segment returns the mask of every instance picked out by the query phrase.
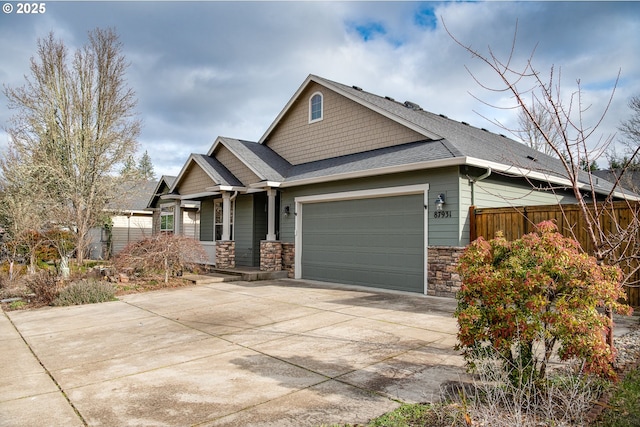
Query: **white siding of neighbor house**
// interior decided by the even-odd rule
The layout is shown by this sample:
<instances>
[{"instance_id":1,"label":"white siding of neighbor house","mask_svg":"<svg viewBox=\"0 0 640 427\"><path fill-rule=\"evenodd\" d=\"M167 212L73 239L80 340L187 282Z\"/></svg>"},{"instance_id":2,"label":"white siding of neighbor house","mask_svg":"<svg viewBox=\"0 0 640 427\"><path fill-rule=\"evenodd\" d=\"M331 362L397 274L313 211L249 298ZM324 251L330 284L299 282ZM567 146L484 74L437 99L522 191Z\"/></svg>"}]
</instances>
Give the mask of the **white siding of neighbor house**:
<instances>
[{"instance_id":1,"label":"white siding of neighbor house","mask_svg":"<svg viewBox=\"0 0 640 427\"><path fill-rule=\"evenodd\" d=\"M123 215L113 216L112 219L113 223L112 234L112 255L115 255L121 251L126 245L143 239L152 235L152 216L150 214L143 216L133 215L129 216Z\"/></svg>"}]
</instances>

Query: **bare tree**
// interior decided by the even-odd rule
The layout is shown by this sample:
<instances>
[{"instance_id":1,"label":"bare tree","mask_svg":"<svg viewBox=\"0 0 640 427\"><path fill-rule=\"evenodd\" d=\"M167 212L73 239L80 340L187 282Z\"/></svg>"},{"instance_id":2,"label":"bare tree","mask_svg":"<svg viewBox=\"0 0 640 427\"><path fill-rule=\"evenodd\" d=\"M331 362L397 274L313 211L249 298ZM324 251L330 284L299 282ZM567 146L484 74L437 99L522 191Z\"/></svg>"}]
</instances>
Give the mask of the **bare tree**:
<instances>
[{"instance_id":1,"label":"bare tree","mask_svg":"<svg viewBox=\"0 0 640 427\"><path fill-rule=\"evenodd\" d=\"M613 142L613 136L602 138L597 131L608 110L615 91L615 86L607 103L602 106L602 114L590 125L585 124L585 113L591 106L584 104L579 79L576 89L568 95L562 90L560 74L552 67L546 77L533 64L533 52L519 69L515 66L516 32L512 42L510 53L503 60L489 47L486 54L458 40L449 32L454 41L491 70L498 78L498 86L490 86L482 81L467 68L469 72L480 87L488 91L511 94L515 104L510 107L518 110L523 120L528 120L527 126L540 136L550 151L556 156L562 167L564 177L568 182L585 221L585 226L592 248L593 255L600 261L606 260L613 264L618 264L630 256L638 259L638 251L623 251L625 246L640 246L635 237L640 230L640 220L637 215L627 224L615 224L613 233L607 225L612 219L614 196L620 189L618 177L604 199L597 193L596 179L590 166L609 150ZM640 267L637 262L634 271L626 271L628 280ZM511 132L515 132L494 120L489 121ZM630 158L636 158L640 145L631 154ZM636 208L629 211L636 212Z\"/></svg>"},{"instance_id":2,"label":"bare tree","mask_svg":"<svg viewBox=\"0 0 640 427\"><path fill-rule=\"evenodd\" d=\"M536 125L524 110L520 110L518 114L518 124L519 128L514 131L521 140L532 148L545 154L552 156L557 156L551 144L547 143L547 137L554 145L558 145L560 140L560 136L551 115L544 109L542 105L533 99L528 108L535 120L543 131L540 131Z\"/></svg>"},{"instance_id":3,"label":"bare tree","mask_svg":"<svg viewBox=\"0 0 640 427\"><path fill-rule=\"evenodd\" d=\"M33 273L35 269L35 255L37 248L41 245L43 238L40 231L45 218L44 206L36 201L43 196L39 192L37 175L29 168L25 167L18 154L14 150L8 149L0 159L0 223L4 229L3 245L10 265L9 276L13 279L13 267L15 262L20 256L29 260L29 272Z\"/></svg>"},{"instance_id":4,"label":"bare tree","mask_svg":"<svg viewBox=\"0 0 640 427\"><path fill-rule=\"evenodd\" d=\"M122 53L122 46L114 30L96 29L88 33L88 43L70 57L67 47L51 33L48 38L39 40L37 56L31 59L31 75L25 78L25 85L18 88L5 87L4 92L9 101L9 108L16 110L7 130L10 137L10 146L18 155L22 165L38 177L38 204L46 206L48 218L58 226L75 231L77 262L82 262L89 243L89 231L99 220L108 201L116 195L119 182L127 176L116 176L120 165L136 150L140 124L134 113L136 101L133 91L126 86L125 73L128 65ZM3 173L7 176L14 175L15 171L10 165Z\"/></svg>"},{"instance_id":5,"label":"bare tree","mask_svg":"<svg viewBox=\"0 0 640 427\"><path fill-rule=\"evenodd\" d=\"M640 146L640 95L636 95L629 100L629 107L632 111L631 117L621 123L620 128L621 132L625 135L628 149L629 147L630 154L637 153L637 147ZM638 162L637 157L633 156L629 158L629 163Z\"/></svg>"},{"instance_id":6,"label":"bare tree","mask_svg":"<svg viewBox=\"0 0 640 427\"><path fill-rule=\"evenodd\" d=\"M625 222L617 221L615 200L614 195L621 190L620 180L624 175L624 170L617 176L608 194L603 199L598 193L596 184L597 180L590 166L609 151L613 143L613 136L603 138L596 133L610 106L619 77L619 73L609 99L602 108L602 114L590 125L585 124L585 113L591 106L584 104L581 85L578 79L576 89L568 95L562 90L560 73L552 67L546 77L533 65L534 50L522 66L515 65L516 30L509 55L501 59L490 46L486 54L458 40L449 32L454 41L491 70L499 79L496 87L482 81L467 68L474 80L484 89L489 91L510 94L514 100L513 108L517 109L524 118L528 118L530 126L537 131L552 152L558 159L564 172L563 176L569 183L584 222L581 226L585 229L591 247L584 248L600 262L620 266L624 274L622 281L628 287L639 285L635 279L640 268L640 211L638 204L625 197L629 215ZM610 327L607 339L609 345L613 348L613 324L612 313L609 309ZM640 149L640 144L630 152L629 158L636 158ZM535 111L543 111L544 123ZM505 127L495 120L490 120L494 125ZM527 103L525 97L531 97L533 104ZM577 239L572 228L573 239ZM565 222L569 222L565 214Z\"/></svg>"}]
</instances>

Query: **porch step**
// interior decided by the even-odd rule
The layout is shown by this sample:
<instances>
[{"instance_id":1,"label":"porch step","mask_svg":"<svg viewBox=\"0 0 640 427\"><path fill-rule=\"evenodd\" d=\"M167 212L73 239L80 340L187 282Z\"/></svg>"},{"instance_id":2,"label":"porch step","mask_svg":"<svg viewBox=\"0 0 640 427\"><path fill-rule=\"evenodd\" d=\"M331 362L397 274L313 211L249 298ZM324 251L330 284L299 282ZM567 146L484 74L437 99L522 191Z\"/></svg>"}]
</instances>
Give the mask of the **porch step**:
<instances>
[{"instance_id":1,"label":"porch step","mask_svg":"<svg viewBox=\"0 0 640 427\"><path fill-rule=\"evenodd\" d=\"M262 271L255 269L217 269L213 268L208 272L204 274L185 274L183 278L191 281L197 285L235 281L249 281L270 280L286 278L288 277L287 271L278 271L274 272L266 271Z\"/></svg>"},{"instance_id":2,"label":"porch step","mask_svg":"<svg viewBox=\"0 0 640 427\"><path fill-rule=\"evenodd\" d=\"M280 279L288 277L288 271L261 271L256 268L244 268L222 269L212 268L212 274L235 275L239 277L237 280L249 281L268 280Z\"/></svg>"},{"instance_id":3,"label":"porch step","mask_svg":"<svg viewBox=\"0 0 640 427\"><path fill-rule=\"evenodd\" d=\"M206 275L200 274L186 274L182 277L185 279L191 281L196 285L201 285L213 283L226 282L242 280L240 276L236 275L215 273L207 273Z\"/></svg>"}]
</instances>

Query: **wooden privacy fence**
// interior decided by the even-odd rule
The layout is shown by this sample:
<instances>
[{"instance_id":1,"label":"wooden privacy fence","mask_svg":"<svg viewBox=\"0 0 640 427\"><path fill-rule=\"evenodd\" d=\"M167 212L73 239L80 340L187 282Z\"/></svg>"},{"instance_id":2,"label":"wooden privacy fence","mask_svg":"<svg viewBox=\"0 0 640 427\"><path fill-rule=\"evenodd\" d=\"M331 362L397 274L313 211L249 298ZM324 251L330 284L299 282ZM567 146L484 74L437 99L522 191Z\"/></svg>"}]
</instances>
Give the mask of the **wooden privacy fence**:
<instances>
[{"instance_id":1,"label":"wooden privacy fence","mask_svg":"<svg viewBox=\"0 0 640 427\"><path fill-rule=\"evenodd\" d=\"M582 212L578 205L546 205L539 206L492 208L482 208L470 207L470 240L472 241L481 236L488 240L495 237L496 232L501 231L507 240L515 240L528 233L535 231L535 225L546 220L554 220L560 233L578 241L587 253L593 253L593 245L589 237ZM640 203L623 202L616 202L607 208L601 216L602 228L607 235L620 235L619 230L623 230L634 221L639 221L640 215ZM621 265L623 271L629 272L638 266L636 241L640 243L640 236L636 231L636 235L627 237L625 243L631 242L634 244L626 245L616 255L624 254L628 256L628 265ZM640 281L640 271L636 271L626 283L635 283L635 286L625 286L629 304L635 307L640 307L640 289L637 285Z\"/></svg>"}]
</instances>

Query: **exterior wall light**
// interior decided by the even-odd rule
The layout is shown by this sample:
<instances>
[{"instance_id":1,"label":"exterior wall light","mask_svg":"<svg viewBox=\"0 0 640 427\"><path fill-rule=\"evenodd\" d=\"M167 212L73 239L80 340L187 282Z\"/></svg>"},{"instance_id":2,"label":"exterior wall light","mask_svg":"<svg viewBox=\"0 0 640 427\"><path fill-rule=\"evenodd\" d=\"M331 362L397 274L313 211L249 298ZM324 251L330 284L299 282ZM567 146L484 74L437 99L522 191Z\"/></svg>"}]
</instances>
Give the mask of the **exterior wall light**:
<instances>
[{"instance_id":1,"label":"exterior wall light","mask_svg":"<svg viewBox=\"0 0 640 427\"><path fill-rule=\"evenodd\" d=\"M446 194L442 193L441 194L440 193L435 201L436 209L437 211L441 211L443 208L444 203L445 205L445 195Z\"/></svg>"}]
</instances>

